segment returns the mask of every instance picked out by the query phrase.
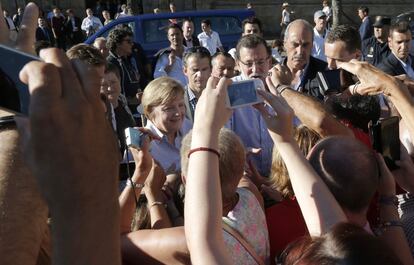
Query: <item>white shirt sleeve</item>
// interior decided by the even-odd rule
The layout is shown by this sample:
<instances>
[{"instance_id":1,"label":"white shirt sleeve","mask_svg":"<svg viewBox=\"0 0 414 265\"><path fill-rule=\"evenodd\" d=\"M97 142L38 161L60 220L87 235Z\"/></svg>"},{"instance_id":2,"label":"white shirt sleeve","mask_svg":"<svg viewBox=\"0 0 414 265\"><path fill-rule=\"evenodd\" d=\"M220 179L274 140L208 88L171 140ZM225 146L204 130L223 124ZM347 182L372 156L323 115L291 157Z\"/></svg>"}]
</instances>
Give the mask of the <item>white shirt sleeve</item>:
<instances>
[{"instance_id":1,"label":"white shirt sleeve","mask_svg":"<svg viewBox=\"0 0 414 265\"><path fill-rule=\"evenodd\" d=\"M87 31L89 26L87 25L88 23L87 18L84 18L81 25L81 29L84 31Z\"/></svg>"},{"instance_id":2,"label":"white shirt sleeve","mask_svg":"<svg viewBox=\"0 0 414 265\"><path fill-rule=\"evenodd\" d=\"M165 68L169 63L169 61L168 54L164 54L158 58L155 68L154 73L154 79L160 77L164 76L168 76L167 71L166 73Z\"/></svg>"}]
</instances>

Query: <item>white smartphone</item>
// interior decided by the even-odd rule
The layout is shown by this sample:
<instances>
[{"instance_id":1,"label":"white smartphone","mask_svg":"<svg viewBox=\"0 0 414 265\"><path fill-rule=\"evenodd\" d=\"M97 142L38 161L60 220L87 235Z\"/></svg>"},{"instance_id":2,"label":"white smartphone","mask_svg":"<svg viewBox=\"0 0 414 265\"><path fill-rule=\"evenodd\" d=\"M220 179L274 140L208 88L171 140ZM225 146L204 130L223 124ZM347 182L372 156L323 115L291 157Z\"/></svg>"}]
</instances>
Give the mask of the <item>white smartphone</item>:
<instances>
[{"instance_id":1,"label":"white smartphone","mask_svg":"<svg viewBox=\"0 0 414 265\"><path fill-rule=\"evenodd\" d=\"M227 93L227 97L226 104L231 108L237 108L241 107L256 104L264 101L258 94L256 90L265 90L264 83L259 79L252 79L248 80L233 82L228 88Z\"/></svg>"}]
</instances>

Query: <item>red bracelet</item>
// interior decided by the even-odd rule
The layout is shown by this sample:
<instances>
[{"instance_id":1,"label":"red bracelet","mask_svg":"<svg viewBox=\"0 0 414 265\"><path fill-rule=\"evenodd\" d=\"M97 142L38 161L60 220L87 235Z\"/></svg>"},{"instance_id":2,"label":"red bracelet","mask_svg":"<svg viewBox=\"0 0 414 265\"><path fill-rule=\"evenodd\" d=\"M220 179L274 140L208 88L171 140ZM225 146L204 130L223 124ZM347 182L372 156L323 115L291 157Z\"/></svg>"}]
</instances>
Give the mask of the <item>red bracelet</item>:
<instances>
[{"instance_id":1,"label":"red bracelet","mask_svg":"<svg viewBox=\"0 0 414 265\"><path fill-rule=\"evenodd\" d=\"M188 159L192 153L200 151L204 151L211 152L215 154L220 158L220 153L216 150L211 148L205 147L200 147L192 149L191 149L188 154Z\"/></svg>"}]
</instances>

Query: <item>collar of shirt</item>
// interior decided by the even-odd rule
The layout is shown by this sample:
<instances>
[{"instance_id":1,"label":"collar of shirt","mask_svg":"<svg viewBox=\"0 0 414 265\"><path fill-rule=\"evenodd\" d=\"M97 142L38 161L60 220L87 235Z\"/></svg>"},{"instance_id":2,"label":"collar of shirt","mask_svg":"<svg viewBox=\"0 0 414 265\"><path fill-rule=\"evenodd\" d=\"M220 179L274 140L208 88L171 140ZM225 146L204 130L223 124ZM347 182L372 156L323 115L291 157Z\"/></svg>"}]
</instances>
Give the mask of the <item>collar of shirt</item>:
<instances>
[{"instance_id":1,"label":"collar of shirt","mask_svg":"<svg viewBox=\"0 0 414 265\"><path fill-rule=\"evenodd\" d=\"M160 140L162 141L167 141L168 143L167 136L163 133L149 120L147 120L147 123L145 127L149 129L155 134L162 139ZM176 141L181 135L182 137L182 129L180 129L177 133Z\"/></svg>"},{"instance_id":2,"label":"collar of shirt","mask_svg":"<svg viewBox=\"0 0 414 265\"><path fill-rule=\"evenodd\" d=\"M404 70L408 76L412 79L414 79L414 70L411 66L412 62L410 57L409 55L406 61L407 62L405 62L400 59L394 54L394 55L401 64Z\"/></svg>"}]
</instances>

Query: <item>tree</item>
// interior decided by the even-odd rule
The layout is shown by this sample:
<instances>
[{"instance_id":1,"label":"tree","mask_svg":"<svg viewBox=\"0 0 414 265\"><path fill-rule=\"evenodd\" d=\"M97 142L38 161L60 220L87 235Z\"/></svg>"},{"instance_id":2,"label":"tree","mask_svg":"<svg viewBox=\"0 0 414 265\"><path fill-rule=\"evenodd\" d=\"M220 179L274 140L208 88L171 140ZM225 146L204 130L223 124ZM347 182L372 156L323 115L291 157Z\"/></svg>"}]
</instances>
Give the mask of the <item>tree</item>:
<instances>
[{"instance_id":1,"label":"tree","mask_svg":"<svg viewBox=\"0 0 414 265\"><path fill-rule=\"evenodd\" d=\"M342 7L342 1L340 0L332 0L332 10L333 22L332 26L333 28L337 26L342 23L342 16L343 12Z\"/></svg>"}]
</instances>

